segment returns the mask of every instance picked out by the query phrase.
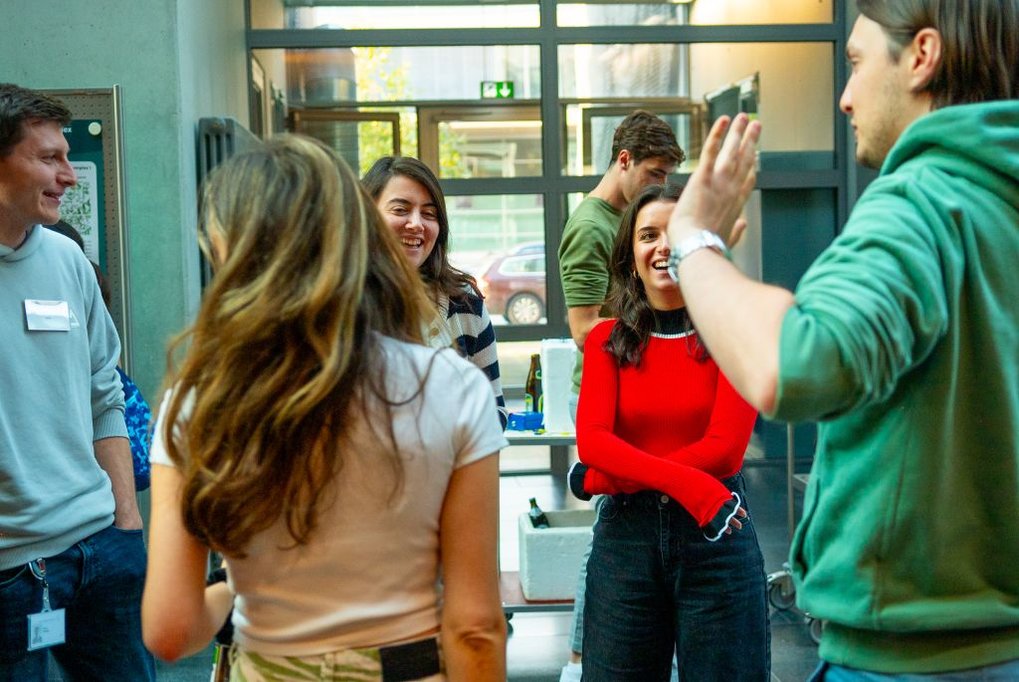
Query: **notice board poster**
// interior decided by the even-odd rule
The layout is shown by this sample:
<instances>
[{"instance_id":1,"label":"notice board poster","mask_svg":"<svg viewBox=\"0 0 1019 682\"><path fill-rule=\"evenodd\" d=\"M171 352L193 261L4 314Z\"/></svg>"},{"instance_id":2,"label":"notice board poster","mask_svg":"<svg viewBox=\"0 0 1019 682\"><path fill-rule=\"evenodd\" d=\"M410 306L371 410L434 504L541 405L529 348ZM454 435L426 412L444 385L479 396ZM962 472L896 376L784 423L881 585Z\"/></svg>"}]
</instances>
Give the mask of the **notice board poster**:
<instances>
[{"instance_id":1,"label":"notice board poster","mask_svg":"<svg viewBox=\"0 0 1019 682\"><path fill-rule=\"evenodd\" d=\"M85 254L105 271L107 267L104 243L106 229L104 197L103 125L97 120L74 120L64 130L70 149L68 157L77 177L77 184L65 192L60 210L61 218L81 234L85 244Z\"/></svg>"}]
</instances>

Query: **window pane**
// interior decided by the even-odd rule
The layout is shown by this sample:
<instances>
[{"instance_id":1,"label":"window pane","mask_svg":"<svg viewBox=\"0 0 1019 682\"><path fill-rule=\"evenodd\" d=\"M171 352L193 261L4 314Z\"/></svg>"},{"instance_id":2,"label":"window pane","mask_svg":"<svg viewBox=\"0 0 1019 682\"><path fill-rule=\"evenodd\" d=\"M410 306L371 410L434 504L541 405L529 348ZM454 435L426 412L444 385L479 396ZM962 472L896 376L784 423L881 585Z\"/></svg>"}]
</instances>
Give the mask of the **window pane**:
<instances>
[{"instance_id":1,"label":"window pane","mask_svg":"<svg viewBox=\"0 0 1019 682\"><path fill-rule=\"evenodd\" d=\"M761 209L763 224L762 256L764 281L793 290L810 265L830 243L837 233L837 193L831 189L790 189L786 190L761 190ZM790 249L789 244L797 244L796 248Z\"/></svg>"},{"instance_id":2,"label":"window pane","mask_svg":"<svg viewBox=\"0 0 1019 682\"><path fill-rule=\"evenodd\" d=\"M626 44L580 45L560 45L558 50L560 83L559 94L564 98L619 97L670 97L685 95L689 87L689 58L684 55L685 47L677 44Z\"/></svg>"},{"instance_id":3,"label":"window pane","mask_svg":"<svg viewBox=\"0 0 1019 682\"><path fill-rule=\"evenodd\" d=\"M365 29L410 29L538 27L540 21L537 0L500 4L487 2L481 6L474 0L468 3L452 1L436 3L418 2L414 3L377 0L351 2L315 3L321 6L280 7L280 3L263 0L252 0L251 27L269 29L292 28L304 29L325 28L354 30Z\"/></svg>"},{"instance_id":4,"label":"window pane","mask_svg":"<svg viewBox=\"0 0 1019 682\"><path fill-rule=\"evenodd\" d=\"M523 46L396 47L373 47L294 49L269 49L253 51L266 72L266 78L286 94L286 101L291 108L342 106L357 102L395 102L428 100L481 101L482 82L507 81L512 83L512 100L537 99L540 95L540 64L538 46Z\"/></svg>"},{"instance_id":5,"label":"window pane","mask_svg":"<svg viewBox=\"0 0 1019 682\"><path fill-rule=\"evenodd\" d=\"M542 172L541 139L541 121L463 121L441 121L438 126L441 173L443 177L456 178L478 178L540 176Z\"/></svg>"},{"instance_id":6,"label":"window pane","mask_svg":"<svg viewBox=\"0 0 1019 682\"><path fill-rule=\"evenodd\" d=\"M598 3L563 3L557 7L557 23L561 26L605 26L683 24L702 25L831 23L833 19L833 0L772 0L753 2L742 0L716 0L676 4L675 0L635 0L634 2Z\"/></svg>"},{"instance_id":7,"label":"window pane","mask_svg":"<svg viewBox=\"0 0 1019 682\"><path fill-rule=\"evenodd\" d=\"M546 322L546 286L543 196L535 194L517 195L474 195L446 196L451 232L450 260L453 265L475 277L484 296L494 324L537 324Z\"/></svg>"},{"instance_id":8,"label":"window pane","mask_svg":"<svg viewBox=\"0 0 1019 682\"><path fill-rule=\"evenodd\" d=\"M571 193L566 196L567 211L566 215L568 216L572 214L586 196L584 193Z\"/></svg>"},{"instance_id":9,"label":"window pane","mask_svg":"<svg viewBox=\"0 0 1019 682\"><path fill-rule=\"evenodd\" d=\"M565 117L567 124L566 149L566 172L570 175L600 175L606 171L611 160L611 146L613 134L616 128L633 109L640 108L652 111L661 117L672 129L676 135L678 143L690 159L677 171L684 172L689 170L707 131L703 123L703 114L698 103L688 105L695 110L689 113L669 113L679 107L672 103L648 102L637 102L630 105L567 105Z\"/></svg>"},{"instance_id":10,"label":"window pane","mask_svg":"<svg viewBox=\"0 0 1019 682\"><path fill-rule=\"evenodd\" d=\"M834 148L834 47L829 43L702 43L686 45L649 44L585 45L559 46L560 94L567 102L566 172L571 175L602 173L607 163L612 131L627 109L644 108L664 116L674 128L691 161L682 170L689 170L697 159L699 145L714 115L739 111L755 112L764 125L760 145L764 152L827 152L827 167L832 167L831 153ZM597 112L598 107L609 107L606 112Z\"/></svg>"},{"instance_id":11,"label":"window pane","mask_svg":"<svg viewBox=\"0 0 1019 682\"><path fill-rule=\"evenodd\" d=\"M560 4L557 8L557 22L559 26L570 27L647 25L686 24L687 6L664 0L657 2L639 2L610 4L578 3Z\"/></svg>"},{"instance_id":12,"label":"window pane","mask_svg":"<svg viewBox=\"0 0 1019 682\"><path fill-rule=\"evenodd\" d=\"M413 108L364 108L340 111L315 109L292 111L290 118L290 130L317 138L335 150L359 175L363 175L379 157L390 155L418 156L417 125L417 114ZM397 134L399 139L399 145L394 138Z\"/></svg>"},{"instance_id":13,"label":"window pane","mask_svg":"<svg viewBox=\"0 0 1019 682\"><path fill-rule=\"evenodd\" d=\"M721 88L737 83L746 84L746 77L758 74L758 93L751 98L764 128L760 144L761 151L834 151L834 46L827 43L721 44L696 44L690 46L691 92L694 98L707 101ZM741 109L746 110L741 100Z\"/></svg>"},{"instance_id":14,"label":"window pane","mask_svg":"<svg viewBox=\"0 0 1019 682\"><path fill-rule=\"evenodd\" d=\"M386 122L364 121L321 121L310 120L301 123L299 132L317 138L332 148L357 172L363 174L371 164L368 160L395 153L393 127ZM364 158L366 166L360 162Z\"/></svg>"}]
</instances>

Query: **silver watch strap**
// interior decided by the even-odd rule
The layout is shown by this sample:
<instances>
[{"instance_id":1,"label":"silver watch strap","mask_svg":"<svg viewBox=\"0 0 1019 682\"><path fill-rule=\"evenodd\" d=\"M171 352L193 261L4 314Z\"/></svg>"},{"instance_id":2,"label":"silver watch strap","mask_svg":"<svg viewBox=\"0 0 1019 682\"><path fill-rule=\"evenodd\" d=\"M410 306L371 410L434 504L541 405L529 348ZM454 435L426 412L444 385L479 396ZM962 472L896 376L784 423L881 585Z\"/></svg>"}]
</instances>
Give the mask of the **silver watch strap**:
<instances>
[{"instance_id":1,"label":"silver watch strap","mask_svg":"<svg viewBox=\"0 0 1019 682\"><path fill-rule=\"evenodd\" d=\"M723 240L715 233L708 230L701 230L696 233L683 239L671 250L668 262L668 271L673 280L678 282L678 266L681 260L692 253L705 248L714 250L728 259L731 259L731 255Z\"/></svg>"}]
</instances>

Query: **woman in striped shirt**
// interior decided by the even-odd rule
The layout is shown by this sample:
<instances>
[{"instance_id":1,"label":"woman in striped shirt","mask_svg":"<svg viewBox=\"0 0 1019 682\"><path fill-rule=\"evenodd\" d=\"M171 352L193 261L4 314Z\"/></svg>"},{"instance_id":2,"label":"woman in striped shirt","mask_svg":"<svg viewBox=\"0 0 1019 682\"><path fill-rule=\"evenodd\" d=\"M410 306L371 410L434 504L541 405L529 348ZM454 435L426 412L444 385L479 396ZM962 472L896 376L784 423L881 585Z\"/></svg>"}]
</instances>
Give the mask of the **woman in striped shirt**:
<instances>
[{"instance_id":1,"label":"woman in striped shirt","mask_svg":"<svg viewBox=\"0 0 1019 682\"><path fill-rule=\"evenodd\" d=\"M408 259L416 267L437 308L437 319L426 331L426 340L433 348L454 345L463 356L481 369L491 382L502 426L506 426L507 412L501 386L494 329L488 312L474 278L449 264L449 225L444 196L436 177L424 163L412 157L386 156L377 160L362 179L362 185L374 200L385 221L396 233Z\"/></svg>"}]
</instances>

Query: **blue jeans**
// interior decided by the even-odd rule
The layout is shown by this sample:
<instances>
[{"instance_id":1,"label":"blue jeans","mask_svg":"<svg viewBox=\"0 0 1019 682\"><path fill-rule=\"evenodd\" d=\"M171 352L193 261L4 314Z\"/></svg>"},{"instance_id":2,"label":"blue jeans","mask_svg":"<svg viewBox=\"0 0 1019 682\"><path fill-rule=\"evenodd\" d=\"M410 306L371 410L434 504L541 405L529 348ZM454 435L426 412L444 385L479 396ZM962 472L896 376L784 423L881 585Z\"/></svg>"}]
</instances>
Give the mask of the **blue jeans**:
<instances>
[{"instance_id":1,"label":"blue jeans","mask_svg":"<svg viewBox=\"0 0 1019 682\"><path fill-rule=\"evenodd\" d=\"M587 568L587 595L584 614L583 679L587 682L652 682L669 680L673 652L677 655L680 681L768 682L770 678L770 639L763 560L750 516L744 522L743 529L710 543L689 513L670 498L652 490L635 494L611 496L601 504L594 534L593 550ZM742 474L722 481L746 500Z\"/></svg>"},{"instance_id":2,"label":"blue jeans","mask_svg":"<svg viewBox=\"0 0 1019 682\"><path fill-rule=\"evenodd\" d=\"M581 653L583 645L583 618L586 590L587 565L591 552L591 544L589 544L581 563L575 594L574 605L571 624L571 652ZM572 421L576 424L579 396L571 391L568 401L568 405ZM595 501L596 513L600 496Z\"/></svg>"},{"instance_id":3,"label":"blue jeans","mask_svg":"<svg viewBox=\"0 0 1019 682\"><path fill-rule=\"evenodd\" d=\"M1013 682L1019 679L1019 658L1009 662L965 670L942 673L922 674L886 674L869 672L822 662L808 682Z\"/></svg>"},{"instance_id":4,"label":"blue jeans","mask_svg":"<svg viewBox=\"0 0 1019 682\"><path fill-rule=\"evenodd\" d=\"M50 651L70 681L141 682L155 680L154 661L141 640L140 603L144 580L146 556L141 530L126 531L110 526L52 557L46 557L46 573L52 609L65 608L65 644L46 649L28 652L27 614L40 612L42 605L42 583L34 577L26 565L0 571L0 681L46 682L48 674L48 656Z\"/></svg>"},{"instance_id":5,"label":"blue jeans","mask_svg":"<svg viewBox=\"0 0 1019 682\"><path fill-rule=\"evenodd\" d=\"M585 610L587 565L591 555L593 544L593 536L592 541L588 545L581 563L576 586L573 612L571 622L571 651L577 653L583 653L583 615ZM597 515L599 506L604 498L603 496L596 496L594 507Z\"/></svg>"}]
</instances>

